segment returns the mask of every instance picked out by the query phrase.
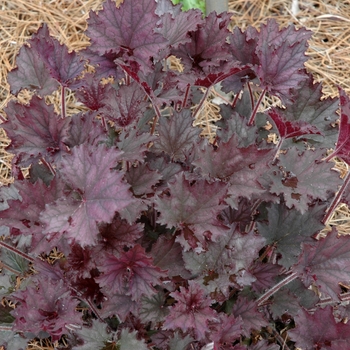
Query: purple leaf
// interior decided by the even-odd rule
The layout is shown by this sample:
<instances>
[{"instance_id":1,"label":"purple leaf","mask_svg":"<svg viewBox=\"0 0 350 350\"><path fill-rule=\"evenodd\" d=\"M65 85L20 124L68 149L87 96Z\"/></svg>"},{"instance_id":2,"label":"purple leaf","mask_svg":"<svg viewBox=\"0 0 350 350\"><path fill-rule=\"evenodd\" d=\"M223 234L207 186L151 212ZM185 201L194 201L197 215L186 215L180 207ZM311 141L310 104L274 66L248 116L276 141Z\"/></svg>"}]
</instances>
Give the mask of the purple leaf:
<instances>
[{"instance_id":1,"label":"purple leaf","mask_svg":"<svg viewBox=\"0 0 350 350\"><path fill-rule=\"evenodd\" d=\"M293 102L290 103L286 102L286 108L284 109L275 108L282 117L292 122L295 121L302 121L312 125L320 131L322 135L305 135L304 138L314 141L326 148L333 148L337 137L338 129L335 125L335 123L339 117L336 112L338 108L338 99L324 96L322 92L322 84L314 82L313 76L309 73L307 78L293 93Z\"/></svg>"},{"instance_id":2,"label":"purple leaf","mask_svg":"<svg viewBox=\"0 0 350 350\"><path fill-rule=\"evenodd\" d=\"M328 200L341 183L341 180L338 174L332 170L333 165L326 162L320 162L324 153L324 149L309 150L300 152L294 147L279 155L279 164L281 172L270 176L271 182L270 192L278 195L282 193L287 207L292 208L293 206L303 214L308 210L308 205L312 203L314 199Z\"/></svg>"},{"instance_id":3,"label":"purple leaf","mask_svg":"<svg viewBox=\"0 0 350 350\"><path fill-rule=\"evenodd\" d=\"M176 291L169 294L176 300L176 304L170 309L170 313L165 320L163 328L176 330L178 328L185 332L192 330L198 339L204 339L207 332L209 331L208 322L216 318L216 312L210 308L212 300L205 295L204 291L200 286L200 285L193 281L189 281L189 288L180 287L180 291Z\"/></svg>"},{"instance_id":4,"label":"purple leaf","mask_svg":"<svg viewBox=\"0 0 350 350\"><path fill-rule=\"evenodd\" d=\"M134 246L136 241L142 236L143 230L142 226L138 223L131 225L124 219L121 218L119 214L116 214L111 223L101 223L99 226L100 233L98 238L99 240L99 244L93 248L93 252L94 256L99 257L103 257L105 253L109 253L114 254L117 256L122 253L125 247L130 248Z\"/></svg>"},{"instance_id":5,"label":"purple leaf","mask_svg":"<svg viewBox=\"0 0 350 350\"><path fill-rule=\"evenodd\" d=\"M268 214L268 222L264 223L257 223L258 232L264 237L266 238L266 243L275 247L277 252L281 254L280 264L287 268L291 267L297 260L302 248L301 243L306 242L314 245L317 242L312 237L324 227L321 222L325 209L325 205L314 205L302 215L297 209L288 209L284 204L273 204L267 208Z\"/></svg>"},{"instance_id":6,"label":"purple leaf","mask_svg":"<svg viewBox=\"0 0 350 350\"><path fill-rule=\"evenodd\" d=\"M189 32L195 32L199 25L204 25L204 21L202 18L202 12L197 9L191 9L188 11L181 11L179 6L175 7L172 6L169 12L168 11L160 16L160 20L161 26L155 29L156 32L162 34L167 40L170 47L177 48L181 44L187 43L191 41L191 35L189 35ZM158 10L160 5L158 3ZM156 12L160 13L159 11Z\"/></svg>"},{"instance_id":7,"label":"purple leaf","mask_svg":"<svg viewBox=\"0 0 350 350\"><path fill-rule=\"evenodd\" d=\"M168 237L165 235L161 235L156 242L152 247L151 254L153 258L153 264L163 270L167 270L168 275L169 277L180 276L184 278L189 277L190 273L185 269L185 265L183 260L182 249L181 245L177 242L175 242L175 237Z\"/></svg>"},{"instance_id":8,"label":"purple leaf","mask_svg":"<svg viewBox=\"0 0 350 350\"><path fill-rule=\"evenodd\" d=\"M350 326L341 322L337 324L332 313L332 308L328 306L323 309L316 310L315 313L311 314L304 310L300 310L298 314L295 318L296 327L288 332L291 338L296 344L296 346L306 349L316 349L316 348L329 350L334 349L333 342L343 341L342 345L346 345L342 349L349 347L350 343ZM327 322L323 321L327 320Z\"/></svg>"},{"instance_id":9,"label":"purple leaf","mask_svg":"<svg viewBox=\"0 0 350 350\"><path fill-rule=\"evenodd\" d=\"M52 105L47 105L44 100L35 95L31 100L29 105L24 105L11 101L5 109L8 119L2 126L5 130L8 136L13 141L7 150L20 156L23 162L35 159L46 158L50 161L58 156L62 151L66 151L65 143L68 141L68 137L70 118L62 119L56 114Z\"/></svg>"},{"instance_id":10,"label":"purple leaf","mask_svg":"<svg viewBox=\"0 0 350 350\"><path fill-rule=\"evenodd\" d=\"M268 115L270 116L277 128L281 138L285 139L292 138L297 138L304 135L311 134L317 134L321 135L321 132L315 126L303 121L289 121L285 120L279 113L278 109L273 108L268 111Z\"/></svg>"},{"instance_id":11,"label":"purple leaf","mask_svg":"<svg viewBox=\"0 0 350 350\"><path fill-rule=\"evenodd\" d=\"M156 5L156 1L140 0L132 0L122 3L117 10L116 3L111 0L107 0L104 4L103 9L96 14L95 12L90 12L90 17L88 20L88 28L85 34L90 38L91 44L90 49L96 54L101 55L108 53L114 53L124 61L127 65L138 65L143 72L150 72L152 65L152 60L159 60L162 56L159 51L166 49L167 41L161 34L155 32L159 18L155 13Z\"/></svg>"},{"instance_id":12,"label":"purple leaf","mask_svg":"<svg viewBox=\"0 0 350 350\"><path fill-rule=\"evenodd\" d=\"M316 245L304 244L302 253L297 264L293 268L305 285L308 287L312 284L316 285L321 293L329 294L335 300L339 299L340 289L339 282L350 280L350 240L345 236L341 236L337 237L337 232L334 230L325 237L319 240Z\"/></svg>"},{"instance_id":13,"label":"purple leaf","mask_svg":"<svg viewBox=\"0 0 350 350\"><path fill-rule=\"evenodd\" d=\"M171 51L172 54L181 59L181 62L184 66L184 72L187 73L191 71L200 78L204 78L207 74L221 71L220 66L223 62L230 61L232 60L228 51L229 46L226 41L226 40L230 33L227 27L230 20L230 14L226 13L223 13L219 15L213 12L207 17L205 22L199 26L195 32L191 32L191 41L178 46L178 48Z\"/></svg>"},{"instance_id":14,"label":"purple leaf","mask_svg":"<svg viewBox=\"0 0 350 350\"><path fill-rule=\"evenodd\" d=\"M261 82L261 87L274 95L280 97L283 101L292 99L292 90L305 80L307 77L304 71L304 63L307 59L305 52L307 48L307 41L311 36L312 33L304 28L298 30L292 25L279 31L278 23L274 20L268 20L266 24L261 25L256 53L259 59L259 65L254 69Z\"/></svg>"},{"instance_id":15,"label":"purple leaf","mask_svg":"<svg viewBox=\"0 0 350 350\"><path fill-rule=\"evenodd\" d=\"M108 89L103 95L99 95L100 103L102 106L99 110L104 116L118 126L124 128L133 124L137 123L142 116L148 104L145 100L145 94L137 82L133 82L129 85L123 85L119 87L117 91L112 88Z\"/></svg>"},{"instance_id":16,"label":"purple leaf","mask_svg":"<svg viewBox=\"0 0 350 350\"><path fill-rule=\"evenodd\" d=\"M60 163L60 167L63 179L71 189L70 195L67 198L63 197L59 199L53 204L48 205L41 216L42 221L46 224L45 233L65 232L66 237L74 240L83 246L96 244L96 237L98 233L97 222L111 222L115 212L124 208L133 201L128 186L123 180L123 173L110 170L116 166L119 156L119 152L101 146L97 147L82 145L73 148L71 155L64 157Z\"/></svg>"},{"instance_id":17,"label":"purple leaf","mask_svg":"<svg viewBox=\"0 0 350 350\"><path fill-rule=\"evenodd\" d=\"M259 149L255 144L245 148L239 148L237 138L233 135L227 143L220 143L216 149L211 145L197 152L197 158L193 163L202 169L203 173L207 174L211 177L223 180L229 182L229 203L232 207L237 208L237 199L242 196L250 199L253 194L262 194L266 190L259 184L259 177L268 170L267 164L271 157L271 149Z\"/></svg>"},{"instance_id":18,"label":"purple leaf","mask_svg":"<svg viewBox=\"0 0 350 350\"><path fill-rule=\"evenodd\" d=\"M28 180L24 180L16 183L16 187L22 199L10 200L11 205L8 209L0 212L1 224L20 230L22 234L29 235L34 235L42 233L42 225L40 219L40 215L43 210L45 210L45 205L53 202L62 195L62 185L55 178L48 187L40 180L33 184Z\"/></svg>"},{"instance_id":19,"label":"purple leaf","mask_svg":"<svg viewBox=\"0 0 350 350\"><path fill-rule=\"evenodd\" d=\"M193 147L199 140L200 129L192 126L193 122L193 118L190 110L184 109L180 112L175 112L169 119L165 118L160 119L158 128L159 136L154 142L151 151L158 153L163 152L166 152L174 162L179 160L184 161Z\"/></svg>"},{"instance_id":20,"label":"purple leaf","mask_svg":"<svg viewBox=\"0 0 350 350\"><path fill-rule=\"evenodd\" d=\"M118 342L118 347L119 345L120 350L128 350L133 349L144 350L148 350L148 348L146 344L143 340L138 340L137 336L137 332L136 330L129 332L129 330L125 328L121 330L121 333L120 338Z\"/></svg>"},{"instance_id":21,"label":"purple leaf","mask_svg":"<svg viewBox=\"0 0 350 350\"><path fill-rule=\"evenodd\" d=\"M14 325L14 329L18 331L31 332L37 335L42 331L49 333L53 341L58 340L62 334L69 333L65 326L69 324L73 324L80 325L82 321L79 313L75 310L78 304L78 300L73 300L67 288L62 281L53 281L49 279L40 279L36 285L30 285L25 289L12 294L12 297L15 301L20 303L11 314L16 318Z\"/></svg>"},{"instance_id":22,"label":"purple leaf","mask_svg":"<svg viewBox=\"0 0 350 350\"><path fill-rule=\"evenodd\" d=\"M197 246L206 245L205 241L208 239L214 241L225 232L226 227L222 225L216 217L224 205L221 204L226 192L226 188L225 184L218 182L210 183L202 180L192 184L186 179L184 173L175 176L176 182L169 185L171 195L157 198L156 201L156 208L161 214L157 222L166 225L170 228L175 227L183 231L185 239L187 234L192 234L196 242L195 244L188 243L194 248Z\"/></svg>"},{"instance_id":23,"label":"purple leaf","mask_svg":"<svg viewBox=\"0 0 350 350\"><path fill-rule=\"evenodd\" d=\"M35 90L38 95L42 96L49 95L57 89L59 85L57 81L51 76L44 63L40 58L38 53L34 51L28 46L22 46L16 59L17 67L11 70L8 74L7 79L10 86L10 90L12 94L16 95L23 89L28 89Z\"/></svg>"},{"instance_id":24,"label":"purple leaf","mask_svg":"<svg viewBox=\"0 0 350 350\"><path fill-rule=\"evenodd\" d=\"M139 302L142 296L147 296L149 297L155 294L154 286L160 284L160 278L165 276L165 273L160 270L159 268L152 265L152 259L146 255L144 250L140 245L136 245L128 251L120 255L120 257L110 256L106 257L103 265L98 268L104 273L96 279L101 286L120 294L124 294L131 297L131 300Z\"/></svg>"},{"instance_id":25,"label":"purple leaf","mask_svg":"<svg viewBox=\"0 0 350 350\"><path fill-rule=\"evenodd\" d=\"M69 52L67 47L59 43L58 40L50 36L48 28L44 23L30 41L30 45L33 51L35 51L39 54L40 58L44 63L51 76L59 82L63 86L74 88L75 86L75 81L80 75L84 69L84 63L77 54L76 52Z\"/></svg>"},{"instance_id":26,"label":"purple leaf","mask_svg":"<svg viewBox=\"0 0 350 350\"><path fill-rule=\"evenodd\" d=\"M335 149L332 154L327 157L327 160L331 159L331 158L336 156L341 158L345 162L350 166L350 141L349 143L350 137L350 98L346 94L344 90L340 89L339 88L340 100L341 114L340 118L340 122L338 138Z\"/></svg>"},{"instance_id":27,"label":"purple leaf","mask_svg":"<svg viewBox=\"0 0 350 350\"><path fill-rule=\"evenodd\" d=\"M241 317L243 321L243 334L249 335L252 329L258 330L262 327L265 327L268 323L263 317L261 313L257 311L256 306L256 302L252 300L247 300L244 296L239 296L234 305L232 311L232 313L236 318Z\"/></svg>"}]
</instances>

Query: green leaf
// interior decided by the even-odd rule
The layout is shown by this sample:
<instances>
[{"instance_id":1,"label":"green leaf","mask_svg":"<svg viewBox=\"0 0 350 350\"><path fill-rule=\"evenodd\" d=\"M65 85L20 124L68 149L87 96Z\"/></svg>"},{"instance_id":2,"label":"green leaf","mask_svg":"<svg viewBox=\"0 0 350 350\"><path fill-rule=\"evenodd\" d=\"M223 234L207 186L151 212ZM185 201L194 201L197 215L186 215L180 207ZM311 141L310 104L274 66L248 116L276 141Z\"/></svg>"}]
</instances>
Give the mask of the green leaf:
<instances>
[{"instance_id":1,"label":"green leaf","mask_svg":"<svg viewBox=\"0 0 350 350\"><path fill-rule=\"evenodd\" d=\"M82 329L75 332L80 339L84 341L84 345L76 346L71 350L90 350L92 349L101 350L104 348L105 344L111 337L111 335L107 333L106 329L107 325L99 320L94 320L92 327L83 327Z\"/></svg>"},{"instance_id":2,"label":"green leaf","mask_svg":"<svg viewBox=\"0 0 350 350\"><path fill-rule=\"evenodd\" d=\"M137 331L135 331L129 332L128 329L123 329L121 332L121 336L119 342L119 349L122 350L128 350L132 349L143 350L147 350L147 346L146 346L145 342L141 341L137 339Z\"/></svg>"}]
</instances>

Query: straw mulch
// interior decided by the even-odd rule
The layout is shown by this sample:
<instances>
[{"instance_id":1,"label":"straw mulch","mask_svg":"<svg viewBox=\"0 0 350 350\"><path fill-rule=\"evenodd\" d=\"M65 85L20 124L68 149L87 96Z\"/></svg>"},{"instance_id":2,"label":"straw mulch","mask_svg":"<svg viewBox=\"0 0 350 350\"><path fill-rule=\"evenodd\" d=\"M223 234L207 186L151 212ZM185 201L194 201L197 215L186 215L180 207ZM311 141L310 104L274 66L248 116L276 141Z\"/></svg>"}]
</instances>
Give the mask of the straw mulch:
<instances>
[{"instance_id":1,"label":"straw mulch","mask_svg":"<svg viewBox=\"0 0 350 350\"><path fill-rule=\"evenodd\" d=\"M337 86L342 86L350 95L350 0L299 0L299 12L292 10L292 0L231 0L229 4L229 10L232 14L232 24L237 25L244 29L249 25L258 26L268 18L275 18L282 26L294 23L297 27L304 26L315 32L309 43L307 69L315 75L316 80L324 82L324 96L334 96L338 95ZM50 29L50 33L71 49L78 50L88 46L88 40L83 34L90 9L95 10L101 7L102 0L1 0L0 5L0 55L1 59L0 68L0 114L11 97L6 79L7 72L15 66L15 57L23 43L35 32L41 23L46 22ZM5 149L9 142L4 132L0 128L0 185L5 185L11 182L10 166L11 158ZM219 110L215 103L206 103L197 123L204 126L203 133L209 137L213 137L213 129L209 126L210 122L217 119ZM341 205L329 223L337 225L341 233L350 233L350 214L347 206ZM342 162L337 162L336 166L343 176L347 171L347 167ZM41 344L33 345L30 349L52 349ZM73 96L69 102L71 108L75 108Z\"/></svg>"}]
</instances>

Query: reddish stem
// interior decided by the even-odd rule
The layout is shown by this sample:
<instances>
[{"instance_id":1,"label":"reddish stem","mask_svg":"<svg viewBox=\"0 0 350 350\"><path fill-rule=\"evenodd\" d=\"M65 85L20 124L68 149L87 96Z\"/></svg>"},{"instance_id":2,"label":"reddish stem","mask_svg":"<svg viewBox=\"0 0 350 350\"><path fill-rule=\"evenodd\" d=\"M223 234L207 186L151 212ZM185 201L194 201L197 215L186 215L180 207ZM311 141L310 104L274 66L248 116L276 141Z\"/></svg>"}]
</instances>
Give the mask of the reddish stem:
<instances>
[{"instance_id":1,"label":"reddish stem","mask_svg":"<svg viewBox=\"0 0 350 350\"><path fill-rule=\"evenodd\" d=\"M193 115L194 120L201 109L209 94L210 88L207 88L206 91L203 96L194 113L193 114Z\"/></svg>"},{"instance_id":2,"label":"reddish stem","mask_svg":"<svg viewBox=\"0 0 350 350\"><path fill-rule=\"evenodd\" d=\"M298 277L296 272L293 272L266 292L257 299L257 305L260 306L266 302L269 298L284 286L291 282Z\"/></svg>"},{"instance_id":3,"label":"reddish stem","mask_svg":"<svg viewBox=\"0 0 350 350\"><path fill-rule=\"evenodd\" d=\"M0 241L0 245L8 250L9 250L18 255L31 262L34 262L34 258L33 258L19 250L18 249L7 244L2 241Z\"/></svg>"},{"instance_id":4,"label":"reddish stem","mask_svg":"<svg viewBox=\"0 0 350 350\"><path fill-rule=\"evenodd\" d=\"M61 86L61 118L64 119L66 118L66 109L65 92L65 88L62 84Z\"/></svg>"},{"instance_id":5,"label":"reddish stem","mask_svg":"<svg viewBox=\"0 0 350 350\"><path fill-rule=\"evenodd\" d=\"M267 90L266 91L266 87L262 92L252 112L252 114L248 122L249 127L250 126L253 125L255 117L257 113L258 109Z\"/></svg>"},{"instance_id":6,"label":"reddish stem","mask_svg":"<svg viewBox=\"0 0 350 350\"><path fill-rule=\"evenodd\" d=\"M240 92L238 92L235 96L231 105L232 108L234 108L239 98Z\"/></svg>"},{"instance_id":7,"label":"reddish stem","mask_svg":"<svg viewBox=\"0 0 350 350\"><path fill-rule=\"evenodd\" d=\"M341 199L343 194L349 183L350 179L350 170L345 177L344 180L344 181L341 187L334 198L333 199L322 221L323 224L326 224L329 219L334 211L338 205Z\"/></svg>"}]
</instances>

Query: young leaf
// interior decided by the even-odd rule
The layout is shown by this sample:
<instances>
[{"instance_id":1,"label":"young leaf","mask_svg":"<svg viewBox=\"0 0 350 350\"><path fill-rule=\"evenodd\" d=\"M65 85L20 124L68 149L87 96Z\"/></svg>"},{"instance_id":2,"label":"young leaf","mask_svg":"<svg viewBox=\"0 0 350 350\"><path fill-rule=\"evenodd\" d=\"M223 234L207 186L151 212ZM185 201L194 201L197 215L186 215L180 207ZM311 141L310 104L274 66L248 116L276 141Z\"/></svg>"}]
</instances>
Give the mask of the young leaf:
<instances>
[{"instance_id":1,"label":"young leaf","mask_svg":"<svg viewBox=\"0 0 350 350\"><path fill-rule=\"evenodd\" d=\"M179 328L185 332L192 330L199 340L204 339L206 334L209 330L208 321L212 320L217 316L214 310L210 308L212 301L206 296L204 291L199 284L193 281L189 281L189 288L180 287L180 291L176 291L169 294L178 302L170 309L170 313L167 317L164 323L164 329L171 329L175 330Z\"/></svg>"},{"instance_id":2,"label":"young leaf","mask_svg":"<svg viewBox=\"0 0 350 350\"><path fill-rule=\"evenodd\" d=\"M111 222L114 216L115 212L124 208L133 201L129 190L129 186L122 180L123 174L115 171L110 170L116 166L120 153L113 149L107 149L103 146L95 147L84 144L73 148L71 155L65 157L61 160L60 167L62 173L63 179L71 189L69 198L62 197L54 203L47 206L41 217L42 221L47 225L44 232L48 233L61 232L66 231L66 235L74 240L83 246L96 244L96 237L98 233L97 222Z\"/></svg>"},{"instance_id":3,"label":"young leaf","mask_svg":"<svg viewBox=\"0 0 350 350\"><path fill-rule=\"evenodd\" d=\"M131 297L132 301L140 301L142 296L152 296L155 292L154 286L160 284L160 278L165 277L165 273L158 268L152 265L152 259L146 255L144 250L140 245L136 245L128 251L121 254L119 258L112 256L106 257L103 264L99 268L103 274L96 279L101 286L106 288L107 287L117 293L124 294Z\"/></svg>"},{"instance_id":4,"label":"young leaf","mask_svg":"<svg viewBox=\"0 0 350 350\"><path fill-rule=\"evenodd\" d=\"M345 236L341 236L337 237L336 231L334 230L325 237L319 240L316 245L303 244L303 249L298 262L293 268L305 285L308 287L312 284L316 285L321 292L330 295L333 299L337 300L339 299L340 289L339 282L350 280L350 269L349 265L350 257L350 240Z\"/></svg>"}]
</instances>

